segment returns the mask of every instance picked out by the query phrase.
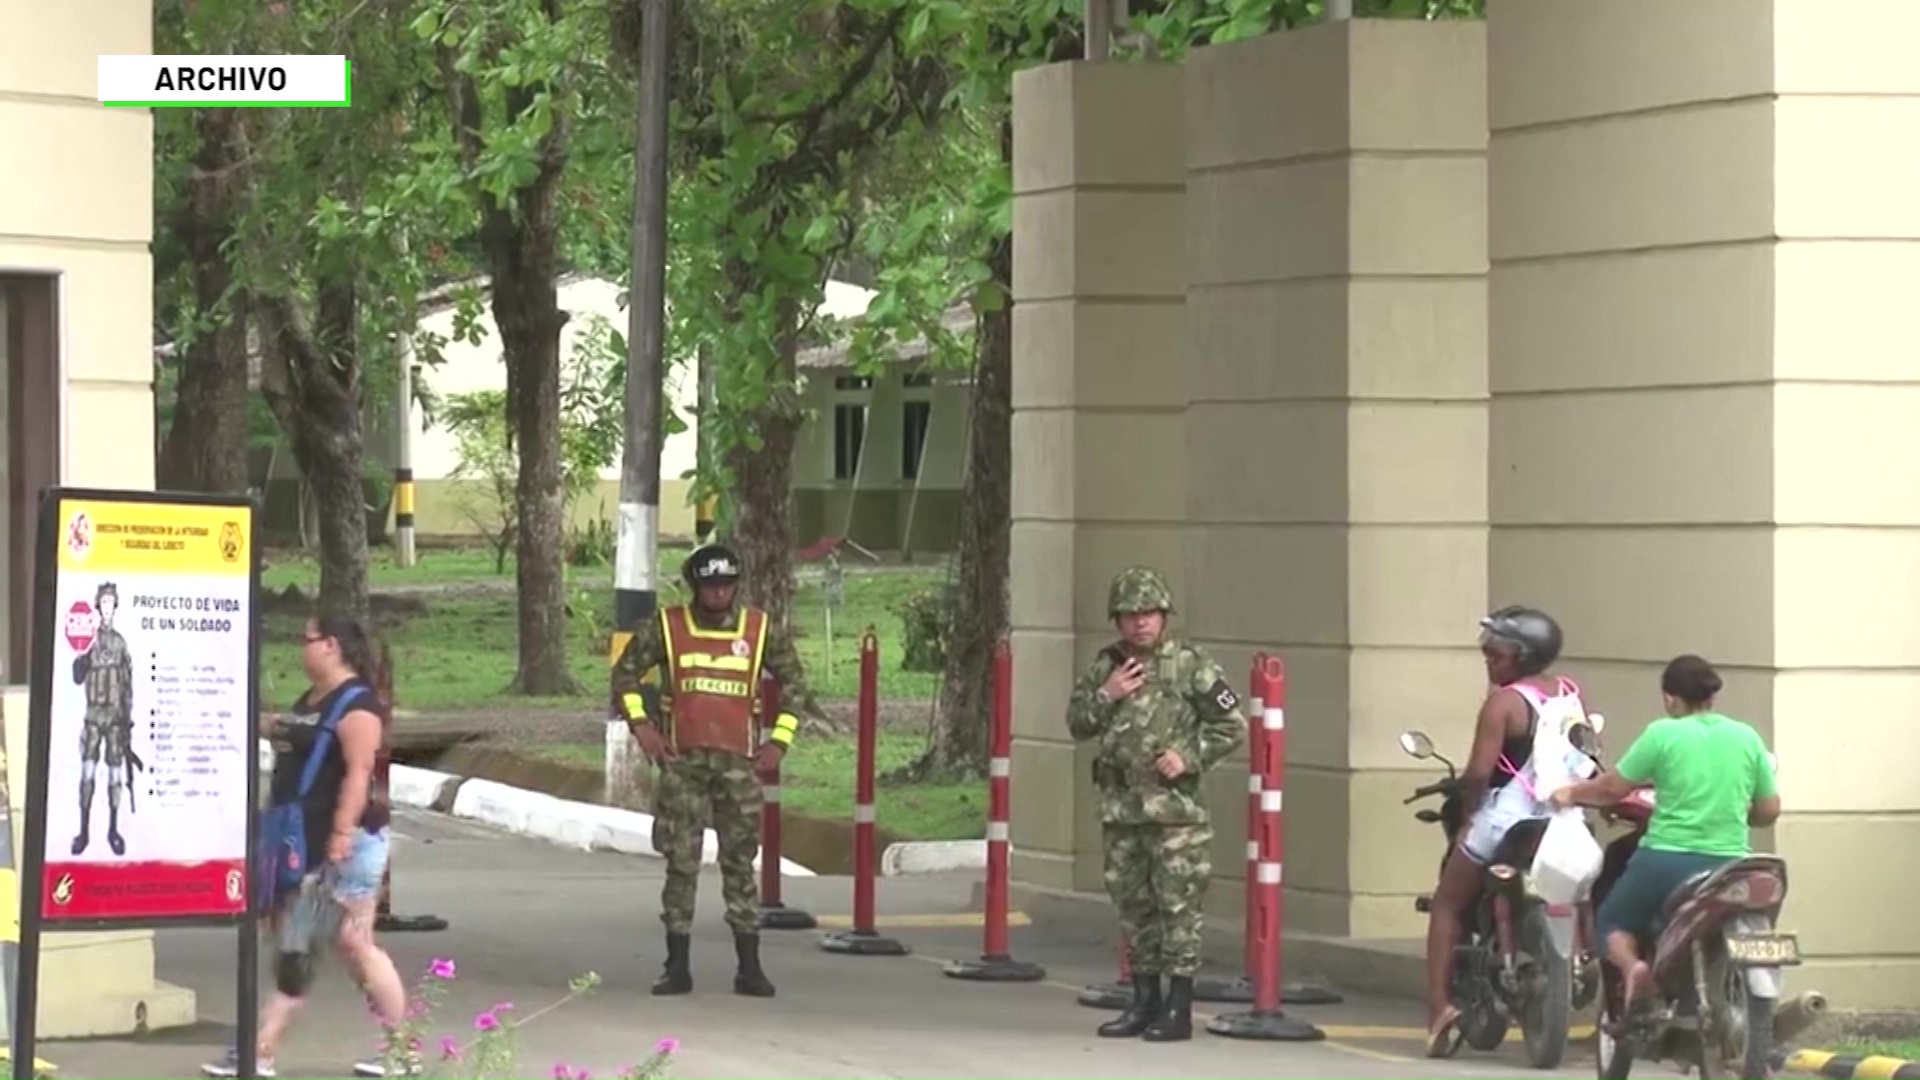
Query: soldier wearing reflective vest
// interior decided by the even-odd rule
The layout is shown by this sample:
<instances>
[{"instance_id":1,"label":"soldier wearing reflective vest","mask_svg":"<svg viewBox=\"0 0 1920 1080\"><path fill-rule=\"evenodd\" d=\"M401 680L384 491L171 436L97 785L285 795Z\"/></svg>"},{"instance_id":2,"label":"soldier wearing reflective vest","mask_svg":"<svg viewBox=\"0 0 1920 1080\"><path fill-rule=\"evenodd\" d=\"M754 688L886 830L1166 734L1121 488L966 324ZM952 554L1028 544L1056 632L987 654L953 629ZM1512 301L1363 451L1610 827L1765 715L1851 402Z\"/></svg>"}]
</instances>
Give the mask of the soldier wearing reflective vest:
<instances>
[{"instance_id":1,"label":"soldier wearing reflective vest","mask_svg":"<svg viewBox=\"0 0 1920 1080\"><path fill-rule=\"evenodd\" d=\"M727 922L734 933L738 966L733 988L737 994L766 998L776 993L760 962L757 879L752 865L760 841L761 777L775 769L798 731L798 716L787 710L774 718L764 743L759 737L755 708L762 674L777 680L788 708L812 701L792 638L760 609L734 603L741 562L730 549L711 543L694 550L681 569L693 595L691 604L666 608L637 630L614 666L614 690L640 748L660 769L653 801L653 844L667 862L661 904L667 944L666 968L651 989L656 996L691 992L689 952L704 829L709 820L717 835ZM649 716L640 692L643 678L658 668L665 674L660 717Z\"/></svg>"}]
</instances>

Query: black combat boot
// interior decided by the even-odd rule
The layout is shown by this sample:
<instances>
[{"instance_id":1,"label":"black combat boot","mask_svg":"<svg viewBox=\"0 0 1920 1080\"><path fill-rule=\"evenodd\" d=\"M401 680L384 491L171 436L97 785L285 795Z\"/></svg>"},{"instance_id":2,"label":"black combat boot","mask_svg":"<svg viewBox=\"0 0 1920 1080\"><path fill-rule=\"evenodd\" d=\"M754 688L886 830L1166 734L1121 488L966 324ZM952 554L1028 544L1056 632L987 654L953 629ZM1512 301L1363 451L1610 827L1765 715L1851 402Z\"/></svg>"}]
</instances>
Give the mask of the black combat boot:
<instances>
[{"instance_id":1,"label":"black combat boot","mask_svg":"<svg viewBox=\"0 0 1920 1080\"><path fill-rule=\"evenodd\" d=\"M758 934L735 934L735 942L738 966L734 982L734 992L739 995L764 998L775 996L776 989L762 969L759 953L760 938Z\"/></svg>"},{"instance_id":2,"label":"black combat boot","mask_svg":"<svg viewBox=\"0 0 1920 1080\"><path fill-rule=\"evenodd\" d=\"M118 823L120 796L120 788L118 784L109 787L109 821L108 840L111 851L117 856L125 855L125 842L118 829Z\"/></svg>"},{"instance_id":3,"label":"black combat boot","mask_svg":"<svg viewBox=\"0 0 1920 1080\"><path fill-rule=\"evenodd\" d=\"M694 987L689 967L690 935L669 932L666 937L668 954L663 972L652 985L652 995L657 996L687 995Z\"/></svg>"},{"instance_id":4,"label":"black combat boot","mask_svg":"<svg viewBox=\"0 0 1920 1080\"><path fill-rule=\"evenodd\" d=\"M1128 1038L1140 1036L1160 1016L1162 1009L1161 980L1159 976L1134 973L1131 978L1133 994L1131 1003L1118 1017L1098 1027L1097 1035L1107 1038Z\"/></svg>"},{"instance_id":5,"label":"black combat boot","mask_svg":"<svg viewBox=\"0 0 1920 1080\"><path fill-rule=\"evenodd\" d=\"M82 781L79 792L80 798L80 828L71 846L72 855L77 856L85 852L90 843L90 812L94 786L91 781Z\"/></svg>"},{"instance_id":6,"label":"black combat boot","mask_svg":"<svg viewBox=\"0 0 1920 1080\"><path fill-rule=\"evenodd\" d=\"M1163 1013L1144 1029L1143 1040L1151 1042L1189 1041L1192 1036L1192 1007L1194 983L1192 976L1172 976L1169 981L1169 987Z\"/></svg>"}]
</instances>

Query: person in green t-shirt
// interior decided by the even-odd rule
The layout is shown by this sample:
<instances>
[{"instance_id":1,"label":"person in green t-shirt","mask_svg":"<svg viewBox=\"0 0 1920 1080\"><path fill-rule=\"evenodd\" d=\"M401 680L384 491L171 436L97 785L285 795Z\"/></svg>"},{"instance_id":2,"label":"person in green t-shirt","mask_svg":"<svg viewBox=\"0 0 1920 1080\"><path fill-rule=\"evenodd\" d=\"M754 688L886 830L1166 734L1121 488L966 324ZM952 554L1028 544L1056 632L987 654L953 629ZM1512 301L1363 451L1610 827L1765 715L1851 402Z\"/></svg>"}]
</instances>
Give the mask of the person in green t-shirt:
<instances>
[{"instance_id":1,"label":"person in green t-shirt","mask_svg":"<svg viewBox=\"0 0 1920 1080\"><path fill-rule=\"evenodd\" d=\"M1666 898L1690 877L1751 854L1750 829L1770 826L1782 812L1773 766L1761 737L1750 725L1714 711L1714 699L1724 683L1708 661L1689 653L1669 662L1661 679L1667 716L1653 721L1610 772L1562 788L1552 796L1556 805L1607 806L1642 786L1656 789L1655 812L1632 858L1596 913L1596 930L1624 980L1628 1008L1653 991L1650 968L1639 956L1638 937L1649 932Z\"/></svg>"}]
</instances>

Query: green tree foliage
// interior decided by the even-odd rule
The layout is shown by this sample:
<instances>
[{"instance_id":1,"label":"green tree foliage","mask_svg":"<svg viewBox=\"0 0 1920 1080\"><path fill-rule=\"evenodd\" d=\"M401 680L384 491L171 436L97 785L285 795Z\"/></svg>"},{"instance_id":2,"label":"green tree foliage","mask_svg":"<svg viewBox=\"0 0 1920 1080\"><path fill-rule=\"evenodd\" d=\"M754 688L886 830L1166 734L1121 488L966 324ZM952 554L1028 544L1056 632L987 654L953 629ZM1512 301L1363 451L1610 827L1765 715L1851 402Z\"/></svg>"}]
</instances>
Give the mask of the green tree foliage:
<instances>
[{"instance_id":1,"label":"green tree foliage","mask_svg":"<svg viewBox=\"0 0 1920 1080\"><path fill-rule=\"evenodd\" d=\"M487 297L506 367L505 407L517 460L518 661L514 686L523 693L553 695L576 690L568 661L561 335L568 316L558 305L558 280L568 269L613 266L614 238L625 235L622 192L631 144L614 106L625 98L609 80L607 9L571 0L414 0L411 42L430 44L440 124L419 127L403 185L466 218L462 231L477 235L480 260L488 276Z\"/></svg>"},{"instance_id":2,"label":"green tree foliage","mask_svg":"<svg viewBox=\"0 0 1920 1080\"><path fill-rule=\"evenodd\" d=\"M696 488L732 490L730 539L747 561L744 593L751 601L783 614L791 594L791 554L795 544L789 506L792 455L802 418L797 351L824 330L813 318L834 265L862 247L862 230L885 195L883 179L901 144L925 138L937 121L950 89L944 65L906 45L926 6L918 0L709 0L676 4L672 141L674 181L670 198L670 337L676 356L707 355L713 375L712 405L700 416L704 434L717 449ZM623 53L637 55L638 3L624 8ZM937 323L938 311L916 306L889 325Z\"/></svg>"}]
</instances>

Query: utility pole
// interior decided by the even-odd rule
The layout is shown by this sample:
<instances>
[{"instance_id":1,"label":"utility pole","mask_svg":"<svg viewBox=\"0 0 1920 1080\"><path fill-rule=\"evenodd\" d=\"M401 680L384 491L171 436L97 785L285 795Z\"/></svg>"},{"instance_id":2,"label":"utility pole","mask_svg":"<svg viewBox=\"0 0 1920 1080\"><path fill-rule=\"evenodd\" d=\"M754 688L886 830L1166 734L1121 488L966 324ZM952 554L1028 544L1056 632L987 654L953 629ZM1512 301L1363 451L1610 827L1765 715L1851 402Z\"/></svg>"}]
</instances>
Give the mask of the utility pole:
<instances>
[{"instance_id":1,"label":"utility pole","mask_svg":"<svg viewBox=\"0 0 1920 1080\"><path fill-rule=\"evenodd\" d=\"M415 492L412 465L412 424L415 369L412 334L417 328L419 303L416 297L413 310L408 312L397 338L397 370L395 407L396 441L392 498L394 515L396 564L403 569L416 565ZM403 233L398 240L398 247L403 259L409 251L408 237Z\"/></svg>"},{"instance_id":2,"label":"utility pole","mask_svg":"<svg viewBox=\"0 0 1920 1080\"><path fill-rule=\"evenodd\" d=\"M637 628L655 615L657 600L658 529L664 360L668 98L671 21L670 0L644 0L638 95L638 134L635 157L635 188L631 240L632 254L621 483L615 563L615 619L610 661L616 661ZM634 749L620 703L610 693L605 762L608 803L625 804Z\"/></svg>"},{"instance_id":3,"label":"utility pole","mask_svg":"<svg viewBox=\"0 0 1920 1080\"><path fill-rule=\"evenodd\" d=\"M395 408L396 444L393 497L396 565L404 569L416 565L415 494L412 464L412 406L414 381L418 374L413 358L411 330L400 334Z\"/></svg>"}]
</instances>

